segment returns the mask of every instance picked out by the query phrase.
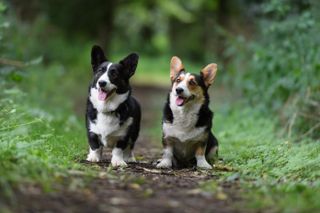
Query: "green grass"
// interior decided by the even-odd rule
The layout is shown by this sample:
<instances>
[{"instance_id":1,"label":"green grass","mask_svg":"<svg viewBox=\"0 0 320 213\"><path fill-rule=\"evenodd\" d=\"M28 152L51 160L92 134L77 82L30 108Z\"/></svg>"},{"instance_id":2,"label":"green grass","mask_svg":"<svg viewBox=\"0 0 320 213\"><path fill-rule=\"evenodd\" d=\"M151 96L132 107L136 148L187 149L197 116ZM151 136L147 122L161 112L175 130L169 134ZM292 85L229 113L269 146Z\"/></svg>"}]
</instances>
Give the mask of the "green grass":
<instances>
[{"instance_id":1,"label":"green grass","mask_svg":"<svg viewBox=\"0 0 320 213\"><path fill-rule=\"evenodd\" d=\"M234 172L220 173L222 181L229 181L239 174L241 186L245 189L246 193L244 194L248 201L247 205L255 209L272 209L273 211L288 212L315 212L320 210L320 203L318 202L320 198L320 145L319 141L312 141L306 138L298 142L293 142L295 138L283 138L277 134L279 129L275 118L264 114L260 114L257 110L238 104L233 104L233 107L223 106L218 107L215 114L214 129L220 142L220 155L224 160L224 164L234 169Z\"/></svg>"},{"instance_id":2,"label":"green grass","mask_svg":"<svg viewBox=\"0 0 320 213\"><path fill-rule=\"evenodd\" d=\"M60 181L62 177L68 176L67 169L86 169L78 163L83 157L87 149L83 125L84 123L67 110L63 114L57 115L52 114L32 104L28 98L27 94L16 88L6 89L2 88L3 92L0 103L0 186L1 196L7 198L13 198L13 188L19 188L20 184L30 183L31 184L40 184L44 190L49 190L52 183L56 181Z\"/></svg>"}]
</instances>

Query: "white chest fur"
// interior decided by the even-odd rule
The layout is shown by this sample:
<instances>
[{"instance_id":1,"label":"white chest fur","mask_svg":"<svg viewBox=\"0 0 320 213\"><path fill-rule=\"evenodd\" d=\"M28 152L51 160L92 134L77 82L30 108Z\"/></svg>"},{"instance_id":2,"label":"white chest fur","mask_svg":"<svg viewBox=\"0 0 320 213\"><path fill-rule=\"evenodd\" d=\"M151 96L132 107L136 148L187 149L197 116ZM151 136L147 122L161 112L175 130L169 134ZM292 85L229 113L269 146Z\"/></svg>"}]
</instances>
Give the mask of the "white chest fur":
<instances>
[{"instance_id":1,"label":"white chest fur","mask_svg":"<svg viewBox=\"0 0 320 213\"><path fill-rule=\"evenodd\" d=\"M129 92L123 93L125 94L116 94L112 95L107 102L101 101L98 98L98 90L95 88L91 88L90 91L90 100L98 112L108 112L116 110L120 104L126 100L128 98Z\"/></svg>"},{"instance_id":2,"label":"white chest fur","mask_svg":"<svg viewBox=\"0 0 320 213\"><path fill-rule=\"evenodd\" d=\"M194 104L190 106L180 107L177 106L174 101L174 98L170 98L170 107L172 111L174 119L173 118L173 123L168 123L164 122L163 125L163 129L164 137L166 138L171 137L176 138L181 142L194 141L199 140L203 137L204 133L206 127L195 127L196 124L198 120L198 115L201 105L199 104Z\"/></svg>"},{"instance_id":3,"label":"white chest fur","mask_svg":"<svg viewBox=\"0 0 320 213\"><path fill-rule=\"evenodd\" d=\"M132 124L133 119L134 118L130 117L121 125L120 126L120 121L118 117L113 113L106 113L108 114L101 113L97 113L97 118L95 122L90 122L90 131L99 135L101 138L102 143L106 146L113 146L113 144L109 144L115 142L110 140L110 139L115 138L120 138L125 136L127 132L128 127Z\"/></svg>"}]
</instances>

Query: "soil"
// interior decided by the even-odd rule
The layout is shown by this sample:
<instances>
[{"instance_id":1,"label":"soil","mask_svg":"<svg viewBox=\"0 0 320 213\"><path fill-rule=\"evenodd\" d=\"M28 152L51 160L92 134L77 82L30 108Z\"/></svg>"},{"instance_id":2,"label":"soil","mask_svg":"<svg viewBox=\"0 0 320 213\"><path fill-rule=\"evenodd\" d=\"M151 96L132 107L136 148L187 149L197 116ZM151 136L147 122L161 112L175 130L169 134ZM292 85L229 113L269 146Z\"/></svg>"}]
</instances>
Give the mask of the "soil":
<instances>
[{"instance_id":1,"label":"soil","mask_svg":"<svg viewBox=\"0 0 320 213\"><path fill-rule=\"evenodd\" d=\"M105 161L96 164L83 161L82 163L89 167L93 167L99 172L99 177L89 178L85 175L83 171L70 171L72 178L67 179L56 185L53 191L44 193L40 187L34 186L27 186L23 189L17 192L17 205L12 208L14 212L123 212L150 212L154 213L161 212L247 212L249 211L243 207L241 196L242 192L237 182L218 182L218 175L213 171L200 171L193 168L174 170L159 170L155 168L153 164L157 159L161 157L161 140L149 130L158 123L160 128L160 112L163 104L166 98L167 89L148 87L135 87L134 94L141 103L143 114L141 132L135 148L135 154L139 163L131 163L127 168L121 169L112 169L109 167L110 159L110 149L104 152ZM201 189L202 182L213 181L217 183L217 188L212 192L207 192Z\"/></svg>"}]
</instances>

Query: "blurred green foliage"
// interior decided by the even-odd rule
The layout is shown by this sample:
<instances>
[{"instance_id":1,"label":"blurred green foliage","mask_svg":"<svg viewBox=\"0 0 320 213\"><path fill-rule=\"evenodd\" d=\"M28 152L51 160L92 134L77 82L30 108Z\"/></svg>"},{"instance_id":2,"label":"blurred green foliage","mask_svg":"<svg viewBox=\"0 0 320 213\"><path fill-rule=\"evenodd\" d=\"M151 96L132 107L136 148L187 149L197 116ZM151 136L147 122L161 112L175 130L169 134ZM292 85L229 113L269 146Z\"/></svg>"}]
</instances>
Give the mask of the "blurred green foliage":
<instances>
[{"instance_id":1,"label":"blurred green foliage","mask_svg":"<svg viewBox=\"0 0 320 213\"><path fill-rule=\"evenodd\" d=\"M95 0L91 1L81 0L72 0L68 1L58 0L48 0L44 1L34 0L23 2L16 0L11 0L10 5L15 11L19 18L27 22L34 22L41 17L47 20L51 25L56 27L62 31L69 40L83 38L96 41L103 45L108 53L120 52L135 49L153 55L157 55L169 53L188 57L193 60L197 60L212 59L215 54L215 45L221 46L214 33L215 27L227 21L231 12L238 11L241 4L241 0L232 1L218 0L192 0L188 1L176 0L157 0L153 1L145 0L130 1L126 0L115 1L111 0ZM49 30L49 36L53 36L51 33L52 28L44 30L45 35Z\"/></svg>"},{"instance_id":2,"label":"blurred green foliage","mask_svg":"<svg viewBox=\"0 0 320 213\"><path fill-rule=\"evenodd\" d=\"M57 82L62 69L56 65L44 66L38 51L33 52L36 48L32 48L25 39L29 36L30 28L25 26L9 15L7 5L0 1L0 86L1 90L0 97L0 212L8 198L15 203L14 190L18 189L23 184L40 184L44 190L50 190L52 182L62 182L68 175L67 170L72 169L78 169L82 166L77 163L86 152L85 133L82 121L71 112L72 102L67 103L68 98L63 98L57 92L68 91L66 85L59 87ZM38 47L37 35L27 40ZM57 108L57 103L64 102Z\"/></svg>"},{"instance_id":3,"label":"blurred green foliage","mask_svg":"<svg viewBox=\"0 0 320 213\"><path fill-rule=\"evenodd\" d=\"M278 114L280 122L286 127L288 136L292 136L292 132L295 131L302 133L304 137L298 137L299 140L306 136L311 136L316 138L320 137L320 125L319 121L320 113L320 38L318 35L320 32L319 19L315 19L320 10L320 7L308 1L292 1L283 0L279 1L271 1L261 5L261 17L258 23L258 33L253 40L247 41L241 37L236 39L230 46L226 52L232 56L234 61L228 67L233 70L233 75L229 78L235 81L236 87L242 88L244 97L254 106L267 113L272 112Z\"/></svg>"}]
</instances>

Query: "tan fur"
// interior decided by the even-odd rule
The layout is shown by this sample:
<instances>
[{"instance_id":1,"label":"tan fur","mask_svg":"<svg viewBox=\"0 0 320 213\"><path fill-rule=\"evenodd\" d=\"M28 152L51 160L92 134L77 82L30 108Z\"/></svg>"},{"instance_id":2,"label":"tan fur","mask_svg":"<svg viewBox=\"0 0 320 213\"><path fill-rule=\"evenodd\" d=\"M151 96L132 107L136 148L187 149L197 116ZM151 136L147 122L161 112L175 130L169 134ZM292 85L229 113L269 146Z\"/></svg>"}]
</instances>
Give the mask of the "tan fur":
<instances>
[{"instance_id":1,"label":"tan fur","mask_svg":"<svg viewBox=\"0 0 320 213\"><path fill-rule=\"evenodd\" d=\"M202 146L202 143L201 145L197 147L196 151L196 155L204 155L205 153L205 147Z\"/></svg>"},{"instance_id":2,"label":"tan fur","mask_svg":"<svg viewBox=\"0 0 320 213\"><path fill-rule=\"evenodd\" d=\"M170 77L171 81L173 81L179 72L183 69L184 69L184 67L182 63L181 59L176 56L173 56L171 60L170 67Z\"/></svg>"},{"instance_id":3,"label":"tan fur","mask_svg":"<svg viewBox=\"0 0 320 213\"><path fill-rule=\"evenodd\" d=\"M184 75L180 75L175 81L175 84L177 84L184 80L185 76Z\"/></svg>"},{"instance_id":4,"label":"tan fur","mask_svg":"<svg viewBox=\"0 0 320 213\"><path fill-rule=\"evenodd\" d=\"M203 103L205 99L204 94L203 96L203 92L200 86L196 83L195 78L193 75L191 75L188 80L188 81L187 85L189 90L191 93L191 94L195 95L196 99L197 102L199 103ZM194 81L195 83L195 85L191 85L190 82L190 81Z\"/></svg>"},{"instance_id":5,"label":"tan fur","mask_svg":"<svg viewBox=\"0 0 320 213\"><path fill-rule=\"evenodd\" d=\"M211 63L201 70L202 76L203 74L205 84L206 86L210 86L213 82L217 72L217 64L213 63Z\"/></svg>"}]
</instances>

